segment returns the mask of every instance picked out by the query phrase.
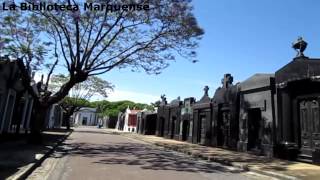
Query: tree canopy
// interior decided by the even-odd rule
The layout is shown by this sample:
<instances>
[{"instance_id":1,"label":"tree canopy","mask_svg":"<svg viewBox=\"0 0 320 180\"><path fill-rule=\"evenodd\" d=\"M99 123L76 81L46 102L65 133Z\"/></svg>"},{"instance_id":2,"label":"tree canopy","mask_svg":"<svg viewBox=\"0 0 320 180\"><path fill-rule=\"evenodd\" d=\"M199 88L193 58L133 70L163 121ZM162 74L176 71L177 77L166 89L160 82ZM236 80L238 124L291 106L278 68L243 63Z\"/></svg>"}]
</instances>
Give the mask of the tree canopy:
<instances>
[{"instance_id":1,"label":"tree canopy","mask_svg":"<svg viewBox=\"0 0 320 180\"><path fill-rule=\"evenodd\" d=\"M58 104L64 109L66 117L66 124L68 129L70 128L69 119L70 116L74 113L80 110L80 108L90 106L90 100L92 96L97 95L106 98L108 97L108 93L113 90L114 86L110 83L109 82L97 77L93 76L91 76L85 81L77 84L70 90L68 95ZM57 75L53 75L50 80L49 89L50 91L54 92L58 90L64 83L68 81L68 77L63 74L59 74Z\"/></svg>"},{"instance_id":2,"label":"tree canopy","mask_svg":"<svg viewBox=\"0 0 320 180\"><path fill-rule=\"evenodd\" d=\"M85 81L77 84L72 87L69 92L67 96L74 99L81 99L90 100L91 97L95 95L99 95L107 99L109 91L113 91L114 86L109 82L100 78L95 76L91 76ZM49 87L50 92L55 92L59 90L61 86L67 82L69 78L65 75L63 74L59 74L57 75L53 75L50 80Z\"/></svg>"},{"instance_id":3,"label":"tree canopy","mask_svg":"<svg viewBox=\"0 0 320 180\"><path fill-rule=\"evenodd\" d=\"M124 101L120 101L112 102L104 100L105 101L99 101L93 102L91 103L91 107L94 107L98 109L96 110L104 116L110 116L117 117L119 112L124 112L128 107L131 109L135 109L133 108L140 110L146 109L149 110L154 110L154 107L151 105L141 103L137 103L130 101L126 100Z\"/></svg>"},{"instance_id":4,"label":"tree canopy","mask_svg":"<svg viewBox=\"0 0 320 180\"><path fill-rule=\"evenodd\" d=\"M83 0L55 0L56 4L76 5L80 7L77 11L22 11L12 14L11 11L2 13L2 17L1 24L8 33L1 34L1 41L5 47L5 52L24 58L27 69L30 64L56 64L43 56L47 55L51 55L55 56L61 65L59 68L65 67L69 75L69 80L55 93L46 98L42 98L47 105L60 101L74 85L85 80L90 76L101 74L108 72L115 68L129 68L133 70L143 70L148 73L160 73L162 69L166 68L173 59L178 55L193 61L196 56L195 48L198 46L198 41L203 34L203 30L198 26L196 19L192 13L192 6L190 0L183 1L179 0L122 1L116 0L100 1L102 0L87 0L86 2L110 4L122 4L136 2L139 4L146 4L150 7L148 11L128 11L122 10L110 12L111 11L95 11L83 10ZM43 3L52 4L53 1L49 0L38 1L36 0L25 0L31 4L36 5ZM50 62L43 62L43 59ZM51 66L52 70L56 66Z\"/></svg>"},{"instance_id":5,"label":"tree canopy","mask_svg":"<svg viewBox=\"0 0 320 180\"><path fill-rule=\"evenodd\" d=\"M135 71L144 71L149 74L158 74L179 56L194 62L196 57L196 49L204 31L199 26L193 14L191 0L73 0L24 0L31 5L50 4L54 3L81 7L76 11L66 10L43 10L23 11L19 10L19 4L14 4L15 1L6 1L7 5L13 4L17 7L15 12L11 11L1 11L0 16L1 33L0 38L0 55L7 54L18 59L18 64L23 75L23 82L35 100L34 106L40 112L44 112L49 106L62 100L76 84L83 82L89 77L106 73L117 68L126 68ZM84 2L100 4L140 4L149 6L148 10L127 10L121 9L114 11L90 11L83 8ZM43 89L39 84L37 93L31 86L32 82L30 77L31 71L42 70L47 67L47 80ZM53 93L47 91L49 79L51 75L57 74L57 71L67 74L68 80ZM45 115L36 114L32 121L43 122ZM38 129L42 124L32 123L37 127L31 129Z\"/></svg>"}]
</instances>

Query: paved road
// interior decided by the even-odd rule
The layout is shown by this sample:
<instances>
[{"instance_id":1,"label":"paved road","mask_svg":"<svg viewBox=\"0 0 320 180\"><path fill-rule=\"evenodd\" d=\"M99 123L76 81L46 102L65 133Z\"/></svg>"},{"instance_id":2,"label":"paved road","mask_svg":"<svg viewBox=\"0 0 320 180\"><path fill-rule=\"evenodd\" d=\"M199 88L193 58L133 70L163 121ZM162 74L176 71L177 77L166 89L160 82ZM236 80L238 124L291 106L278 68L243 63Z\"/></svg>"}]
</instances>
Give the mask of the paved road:
<instances>
[{"instance_id":1,"label":"paved road","mask_svg":"<svg viewBox=\"0 0 320 180\"><path fill-rule=\"evenodd\" d=\"M162 149L158 147L152 146L143 142L117 135L110 134L105 129L87 128L76 128L72 134L60 148L38 168L28 177L28 179L69 180L133 180L180 180L196 180L219 179L235 179L239 180L246 179L270 179L270 178L251 173L241 173L238 169L221 165L221 164L202 161L193 159L183 154Z\"/></svg>"}]
</instances>

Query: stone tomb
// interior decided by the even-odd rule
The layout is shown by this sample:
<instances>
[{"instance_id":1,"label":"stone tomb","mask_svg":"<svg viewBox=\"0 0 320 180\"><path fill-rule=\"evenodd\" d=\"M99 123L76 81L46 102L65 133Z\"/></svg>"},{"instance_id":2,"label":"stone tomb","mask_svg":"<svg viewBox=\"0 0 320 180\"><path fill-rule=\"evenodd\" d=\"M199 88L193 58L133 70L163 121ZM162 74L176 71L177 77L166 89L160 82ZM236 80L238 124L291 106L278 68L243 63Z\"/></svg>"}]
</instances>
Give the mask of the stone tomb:
<instances>
[{"instance_id":1,"label":"stone tomb","mask_svg":"<svg viewBox=\"0 0 320 180\"><path fill-rule=\"evenodd\" d=\"M238 149L241 151L252 152L256 154L261 155L273 156L273 151L275 127L275 99L274 78L274 74L256 74L240 83L241 90L240 91L240 103L239 132L239 136Z\"/></svg>"},{"instance_id":2,"label":"stone tomb","mask_svg":"<svg viewBox=\"0 0 320 180\"><path fill-rule=\"evenodd\" d=\"M195 102L195 98L191 97L189 98L185 98L181 109L181 116L180 127L179 140L184 141L192 142L192 134L193 116L193 105Z\"/></svg>"},{"instance_id":3,"label":"stone tomb","mask_svg":"<svg viewBox=\"0 0 320 180\"><path fill-rule=\"evenodd\" d=\"M150 112L146 111L142 111L142 112L137 113L137 133L147 135L154 135L156 131L157 119L157 113Z\"/></svg>"},{"instance_id":4,"label":"stone tomb","mask_svg":"<svg viewBox=\"0 0 320 180\"><path fill-rule=\"evenodd\" d=\"M165 95L162 95L161 97L161 101L157 111L157 117L156 134L158 136L163 137L166 135L164 134L168 134L169 114L169 106L167 105L167 101Z\"/></svg>"},{"instance_id":5,"label":"stone tomb","mask_svg":"<svg viewBox=\"0 0 320 180\"><path fill-rule=\"evenodd\" d=\"M222 80L222 87L219 87L215 92L213 99L212 107L213 111L212 121L213 131L211 142L212 145L215 146L222 147L230 149L236 149L237 146L239 127L238 121L239 117L239 84L233 85L233 77L229 74L225 74Z\"/></svg>"},{"instance_id":6,"label":"stone tomb","mask_svg":"<svg viewBox=\"0 0 320 180\"><path fill-rule=\"evenodd\" d=\"M299 158L319 163L320 149L320 118L319 114L320 108L319 109L320 99L320 59L313 59L303 56L299 56L279 70L275 74L275 79L277 90L278 119L277 134L277 138L278 142L287 142L296 144L300 151Z\"/></svg>"},{"instance_id":7,"label":"stone tomb","mask_svg":"<svg viewBox=\"0 0 320 180\"><path fill-rule=\"evenodd\" d=\"M193 122L192 139L192 143L195 143L205 145L210 145L212 129L212 106L211 99L208 94L209 89L207 85L204 88L204 94L202 98L193 105Z\"/></svg>"}]
</instances>

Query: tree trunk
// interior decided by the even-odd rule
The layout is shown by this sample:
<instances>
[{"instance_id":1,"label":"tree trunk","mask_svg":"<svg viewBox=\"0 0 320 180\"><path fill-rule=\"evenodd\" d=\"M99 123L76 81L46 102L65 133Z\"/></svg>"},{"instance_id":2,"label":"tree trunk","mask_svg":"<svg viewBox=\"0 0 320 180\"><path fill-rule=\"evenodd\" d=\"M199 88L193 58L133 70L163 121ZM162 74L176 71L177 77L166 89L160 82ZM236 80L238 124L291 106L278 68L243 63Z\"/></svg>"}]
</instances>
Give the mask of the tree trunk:
<instances>
[{"instance_id":1,"label":"tree trunk","mask_svg":"<svg viewBox=\"0 0 320 180\"><path fill-rule=\"evenodd\" d=\"M51 96L50 97L50 93L47 98L45 94L43 97L34 91L33 87L31 85L31 78L29 74L28 70L24 64L22 59L18 59L18 66L21 71L22 75L22 81L30 94L34 97L34 107L32 113L32 118L30 123L31 129L30 137L28 142L38 144L42 142L41 131L44 125L47 111L50 106L58 102L68 95L71 88L76 84L85 81L88 77L88 73L81 70L73 69L70 73L70 77L69 81L62 86L58 92ZM44 90L39 87L38 86L38 91Z\"/></svg>"},{"instance_id":2,"label":"tree trunk","mask_svg":"<svg viewBox=\"0 0 320 180\"><path fill-rule=\"evenodd\" d=\"M70 114L67 112L64 119L65 119L66 125L67 130L70 130L70 120L71 114Z\"/></svg>"},{"instance_id":3,"label":"tree trunk","mask_svg":"<svg viewBox=\"0 0 320 180\"><path fill-rule=\"evenodd\" d=\"M70 118L72 114L73 116L73 114L76 110L77 106L72 106L70 107L69 107L67 111L65 112L67 112L66 115L67 116L66 120L66 124L67 130L70 130Z\"/></svg>"},{"instance_id":4,"label":"tree trunk","mask_svg":"<svg viewBox=\"0 0 320 180\"><path fill-rule=\"evenodd\" d=\"M52 105L58 102L64 98L68 93L73 86L77 83L83 81L83 79L79 79L76 75L75 77L71 78L67 83L63 85L57 93L50 97L35 101L35 105L33 111L33 117L31 121L31 129L30 138L29 142L32 143L36 144L40 144L42 143L42 139L41 132L44 127L47 111L51 105ZM68 124L70 130L70 123L69 125Z\"/></svg>"},{"instance_id":5,"label":"tree trunk","mask_svg":"<svg viewBox=\"0 0 320 180\"><path fill-rule=\"evenodd\" d=\"M65 119L66 123L66 126L67 130L70 130L70 117L68 114Z\"/></svg>"},{"instance_id":6,"label":"tree trunk","mask_svg":"<svg viewBox=\"0 0 320 180\"><path fill-rule=\"evenodd\" d=\"M42 144L43 140L42 134L41 134L44 127L45 121L46 121L47 111L50 108L47 106L41 106L40 103L35 103L34 106L32 113L30 125L30 130L29 143L34 144Z\"/></svg>"},{"instance_id":7,"label":"tree trunk","mask_svg":"<svg viewBox=\"0 0 320 180\"><path fill-rule=\"evenodd\" d=\"M58 92L57 92L53 95L48 98L44 103L47 104L51 105L57 103L65 97L67 96L70 90L75 84L80 83L84 81L88 78L88 74L82 72L70 77L69 81L62 86Z\"/></svg>"}]
</instances>

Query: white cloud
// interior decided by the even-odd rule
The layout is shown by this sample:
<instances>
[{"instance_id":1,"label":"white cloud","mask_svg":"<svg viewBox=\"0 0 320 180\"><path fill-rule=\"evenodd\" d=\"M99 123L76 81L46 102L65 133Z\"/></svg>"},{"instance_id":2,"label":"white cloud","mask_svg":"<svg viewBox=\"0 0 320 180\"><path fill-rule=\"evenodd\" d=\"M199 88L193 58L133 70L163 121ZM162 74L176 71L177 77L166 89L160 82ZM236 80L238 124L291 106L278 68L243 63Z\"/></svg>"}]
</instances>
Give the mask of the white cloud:
<instances>
[{"instance_id":1,"label":"white cloud","mask_svg":"<svg viewBox=\"0 0 320 180\"><path fill-rule=\"evenodd\" d=\"M150 94L138 92L122 90L115 89L113 92L111 92L106 100L111 101L115 101L128 100L133 101L137 103L144 103L149 104L152 102L154 102L160 99L160 96L158 96ZM100 96L95 96L91 99L94 100L102 100L104 99Z\"/></svg>"}]
</instances>

